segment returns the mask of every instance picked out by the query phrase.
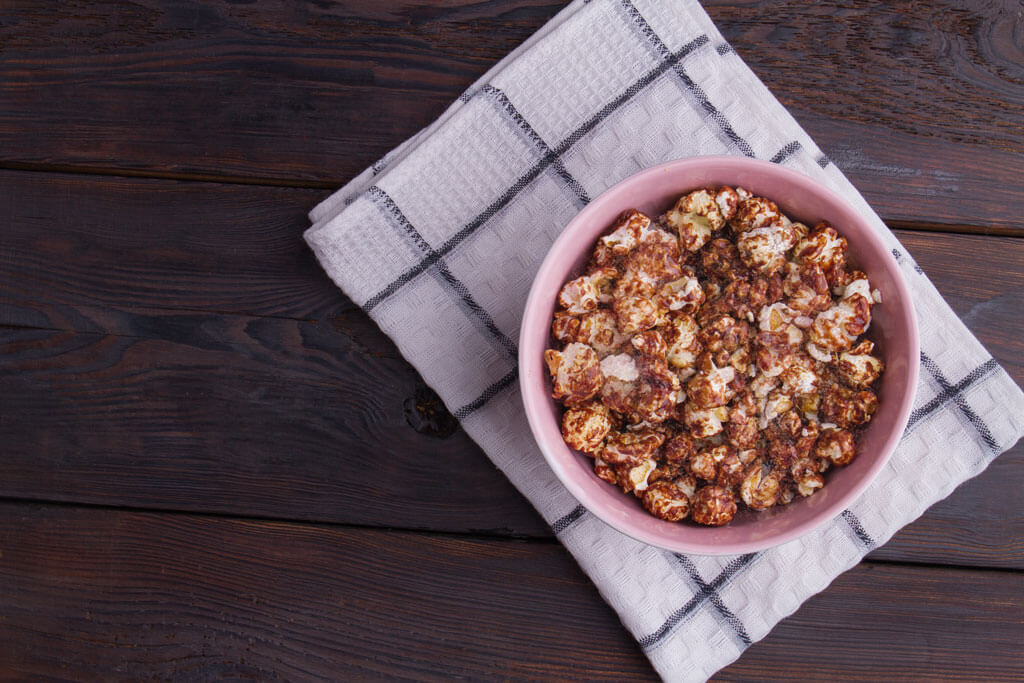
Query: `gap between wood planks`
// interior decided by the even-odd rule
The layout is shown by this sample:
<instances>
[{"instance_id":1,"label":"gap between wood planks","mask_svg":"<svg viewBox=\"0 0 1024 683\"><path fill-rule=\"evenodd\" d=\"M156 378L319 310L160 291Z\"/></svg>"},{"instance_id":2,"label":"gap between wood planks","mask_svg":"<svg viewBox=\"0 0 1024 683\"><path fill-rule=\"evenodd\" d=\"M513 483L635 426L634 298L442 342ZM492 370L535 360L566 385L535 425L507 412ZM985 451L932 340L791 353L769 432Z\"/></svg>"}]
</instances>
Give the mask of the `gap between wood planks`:
<instances>
[{"instance_id":1,"label":"gap between wood planks","mask_svg":"<svg viewBox=\"0 0 1024 683\"><path fill-rule=\"evenodd\" d=\"M298 180L276 177L260 177L149 170L143 170L87 166L67 164L46 164L11 161L0 161L0 170L19 171L37 173L52 173L140 179L169 180L185 182L195 182L287 188L333 190L340 188L344 181L332 180L317 181L311 180Z\"/></svg>"},{"instance_id":2,"label":"gap between wood planks","mask_svg":"<svg viewBox=\"0 0 1024 683\"><path fill-rule=\"evenodd\" d=\"M333 179L320 181L291 179L278 177L259 177L148 170L123 169L63 164L47 164L11 161L0 161L0 170L40 173L52 173L135 179L163 180L234 185L315 190L337 190L345 184L345 180ZM882 220L890 229L920 232L939 232L957 234L1024 238L1024 226L978 225L958 223L946 223L923 220L911 221L896 219L890 220L882 216Z\"/></svg>"},{"instance_id":3,"label":"gap between wood planks","mask_svg":"<svg viewBox=\"0 0 1024 683\"><path fill-rule=\"evenodd\" d=\"M0 496L0 505L17 505L141 514L153 514L187 518L208 519L276 524L298 527L311 527L328 529L377 531L431 536L441 538L452 538L476 540L502 540L553 545L561 543L554 535L546 536L510 533L502 533L496 530L472 530L463 532L323 521L259 515L138 506L126 506ZM1010 567L962 565L923 561L894 560L873 558L870 554L862 558L862 563L897 567L938 569L956 571L980 571L1004 574L1024 574L1024 569Z\"/></svg>"}]
</instances>

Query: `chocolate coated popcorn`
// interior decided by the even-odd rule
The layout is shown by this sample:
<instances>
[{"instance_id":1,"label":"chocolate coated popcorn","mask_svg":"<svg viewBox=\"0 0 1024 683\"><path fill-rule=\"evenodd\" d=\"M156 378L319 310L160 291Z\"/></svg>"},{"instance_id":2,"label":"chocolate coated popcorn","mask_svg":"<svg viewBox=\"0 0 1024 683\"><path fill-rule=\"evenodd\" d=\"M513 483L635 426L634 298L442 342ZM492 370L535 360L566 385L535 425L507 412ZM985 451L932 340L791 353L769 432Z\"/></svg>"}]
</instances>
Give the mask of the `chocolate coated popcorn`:
<instances>
[{"instance_id":1,"label":"chocolate coated popcorn","mask_svg":"<svg viewBox=\"0 0 1024 683\"><path fill-rule=\"evenodd\" d=\"M598 241L584 273L563 285L551 328L553 345L544 355L552 378L552 396L563 403L562 433L567 445L593 458L596 476L636 496L650 514L674 523L690 517L700 525L728 525L740 508L762 511L814 493L827 484L826 471L854 460L858 433L879 408L874 388L885 369L871 341L863 338L880 297L864 273L847 268L847 240L824 221L811 227L789 219L773 201L738 188L699 188L680 197L666 214L653 218L633 209L622 214Z\"/></svg>"}]
</instances>

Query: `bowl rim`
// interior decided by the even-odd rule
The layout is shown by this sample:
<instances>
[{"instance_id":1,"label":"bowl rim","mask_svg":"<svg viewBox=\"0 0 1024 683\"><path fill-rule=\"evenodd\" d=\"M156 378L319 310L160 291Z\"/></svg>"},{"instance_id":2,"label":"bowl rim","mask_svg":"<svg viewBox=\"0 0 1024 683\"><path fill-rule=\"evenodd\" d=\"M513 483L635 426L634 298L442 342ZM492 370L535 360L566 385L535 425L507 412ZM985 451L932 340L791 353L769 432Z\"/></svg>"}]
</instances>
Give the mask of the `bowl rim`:
<instances>
[{"instance_id":1,"label":"bowl rim","mask_svg":"<svg viewBox=\"0 0 1024 683\"><path fill-rule=\"evenodd\" d=\"M916 312L904 275L893 255L872 226L871 221L839 194L819 181L795 170L767 161L735 156L710 155L683 158L648 167L617 182L592 200L567 223L552 244L535 275L525 304L519 339L519 386L524 408L534 441L560 482L584 508L616 530L637 540L669 551L708 555L732 555L759 551L785 543L821 527L837 517L866 490L889 460L903 435L913 406L919 375L920 344ZM627 522L603 511L600 505L592 505L591 495L584 484L569 475L561 458L540 435L539 426L545 418L544 409L554 398L530 390L528 384L531 374L522 370L534 362L525 356L531 345L527 339L536 329L527 325L531 312L551 297L553 293L540 291L541 275L553 267L578 225L585 222L600 204L600 199L624 186L658 174L725 163L739 171L763 171L783 177L786 182L822 196L829 202L842 206L870 229L864 231L864 241L873 243L894 274L893 283L900 306L900 315L907 314L909 351L913 355L908 360L906 382L909 389L896 409L895 425L878 449L883 453L848 490L806 520L774 534L741 541L705 543L666 538L645 528L634 528Z\"/></svg>"}]
</instances>

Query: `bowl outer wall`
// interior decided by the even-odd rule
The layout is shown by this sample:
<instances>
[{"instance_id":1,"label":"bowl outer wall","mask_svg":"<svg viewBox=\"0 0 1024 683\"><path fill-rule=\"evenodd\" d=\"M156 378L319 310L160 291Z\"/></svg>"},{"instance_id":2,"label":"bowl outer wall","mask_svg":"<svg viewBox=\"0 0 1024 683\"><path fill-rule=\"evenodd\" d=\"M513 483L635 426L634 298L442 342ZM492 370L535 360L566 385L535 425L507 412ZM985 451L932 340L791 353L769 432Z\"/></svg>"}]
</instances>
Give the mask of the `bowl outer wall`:
<instances>
[{"instance_id":1,"label":"bowl outer wall","mask_svg":"<svg viewBox=\"0 0 1024 683\"><path fill-rule=\"evenodd\" d=\"M917 325L909 292L891 253L867 220L835 193L806 176L775 164L738 157L700 157L661 164L625 179L592 201L566 226L541 265L527 299L520 336L520 385L527 417L539 447L556 475L581 504L614 528L641 541L673 551L717 555L751 552L789 541L831 520L859 496L886 463L900 438L908 420L917 383L919 350ZM558 404L550 397L550 385L542 354L550 342L550 325L561 284L585 265L595 241L624 209L637 208L653 216L664 211L683 193L701 186L736 185L775 201L789 218L811 223L825 219L849 240L851 260L867 273L872 284L882 294L882 303L874 307L870 333L886 366L879 393L880 408L860 439L858 456L850 465L829 471L827 485L812 496L763 513L741 512L730 525L715 528L665 522L646 513L637 500L595 476L591 459L570 449L561 438Z\"/></svg>"}]
</instances>

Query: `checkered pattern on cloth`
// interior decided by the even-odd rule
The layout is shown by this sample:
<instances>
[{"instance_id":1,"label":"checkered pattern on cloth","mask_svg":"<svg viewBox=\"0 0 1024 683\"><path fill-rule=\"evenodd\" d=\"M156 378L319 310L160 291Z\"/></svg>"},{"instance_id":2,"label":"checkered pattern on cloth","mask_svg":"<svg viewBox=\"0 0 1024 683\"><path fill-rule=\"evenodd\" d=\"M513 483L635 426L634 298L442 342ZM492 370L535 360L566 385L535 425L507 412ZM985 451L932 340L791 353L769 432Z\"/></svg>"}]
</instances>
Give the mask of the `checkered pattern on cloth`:
<instances>
[{"instance_id":1,"label":"checkered pattern on cloth","mask_svg":"<svg viewBox=\"0 0 1024 683\"><path fill-rule=\"evenodd\" d=\"M733 51L695 0L576 0L481 79L429 127L398 147L312 211L307 240L331 278L382 327L493 461L532 502L620 616L662 676L669 680L704 679L730 662L807 599L1017 441L1024 430L1024 395L951 311L916 264L852 186ZM532 278L551 243L579 209L612 184L644 168L678 158L709 154L745 155L783 164L826 183L869 217L894 254L912 291L921 332L923 369L910 425L889 464L857 502L820 530L771 550L734 557L687 556L665 552L620 535L584 510L556 480L533 441L518 394L516 358L520 317Z\"/></svg>"}]
</instances>

